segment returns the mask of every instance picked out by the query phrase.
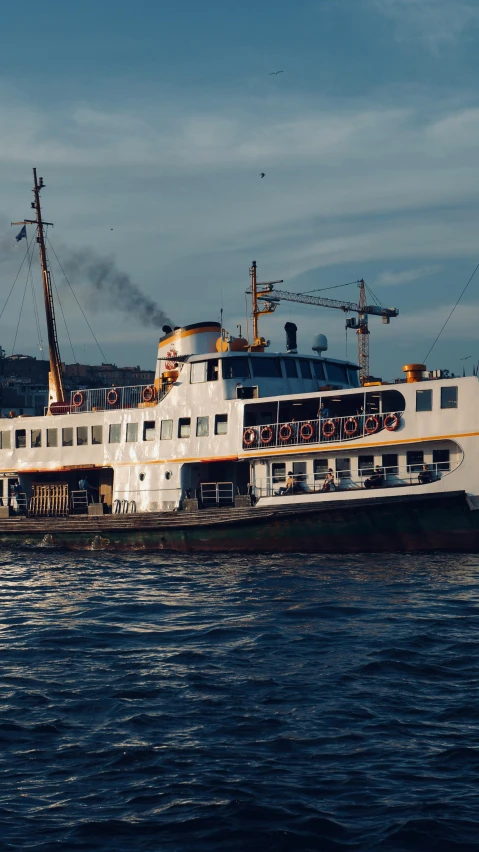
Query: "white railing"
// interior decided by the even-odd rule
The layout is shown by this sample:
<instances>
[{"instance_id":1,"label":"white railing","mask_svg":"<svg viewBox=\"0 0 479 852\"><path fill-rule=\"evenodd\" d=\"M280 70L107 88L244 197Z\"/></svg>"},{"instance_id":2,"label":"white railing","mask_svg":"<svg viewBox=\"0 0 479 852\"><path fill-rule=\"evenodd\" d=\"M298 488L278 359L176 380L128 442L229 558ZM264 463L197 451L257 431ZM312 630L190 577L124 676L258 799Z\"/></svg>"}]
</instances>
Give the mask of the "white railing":
<instances>
[{"instance_id":1,"label":"white railing","mask_svg":"<svg viewBox=\"0 0 479 852\"><path fill-rule=\"evenodd\" d=\"M427 464L428 471L422 471L422 465L417 464L391 467L380 467L370 466L361 470L354 474L348 470L333 472L329 478L327 471L323 471L310 474L296 474L281 480L276 476L270 476L255 480L252 489L254 495L257 499L263 497L312 494L325 494L340 491L382 489L401 486L423 485L436 481L449 472L449 468L444 470L447 463L440 463Z\"/></svg>"},{"instance_id":2,"label":"white railing","mask_svg":"<svg viewBox=\"0 0 479 852\"><path fill-rule=\"evenodd\" d=\"M366 436L375 434L385 429L392 432L399 428L402 422L403 412L393 412L384 414L355 415L344 417L321 418L301 421L294 421L243 427L243 448L247 450L298 445L306 445L320 443L331 443L356 439Z\"/></svg>"},{"instance_id":3,"label":"white railing","mask_svg":"<svg viewBox=\"0 0 479 852\"><path fill-rule=\"evenodd\" d=\"M232 482L215 482L211 483L200 483L200 501L203 506L211 506L234 505L234 487Z\"/></svg>"}]
</instances>

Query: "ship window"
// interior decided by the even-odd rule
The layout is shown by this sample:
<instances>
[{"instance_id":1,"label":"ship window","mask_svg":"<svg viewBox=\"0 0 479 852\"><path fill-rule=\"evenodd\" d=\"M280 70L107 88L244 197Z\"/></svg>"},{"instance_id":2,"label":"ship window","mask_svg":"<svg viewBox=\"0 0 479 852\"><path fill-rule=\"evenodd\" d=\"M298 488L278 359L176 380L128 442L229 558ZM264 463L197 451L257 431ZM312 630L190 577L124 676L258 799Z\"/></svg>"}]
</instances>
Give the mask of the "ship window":
<instances>
[{"instance_id":1,"label":"ship window","mask_svg":"<svg viewBox=\"0 0 479 852\"><path fill-rule=\"evenodd\" d=\"M190 437L191 433L191 418L179 418L178 423L178 438L186 438Z\"/></svg>"},{"instance_id":2,"label":"ship window","mask_svg":"<svg viewBox=\"0 0 479 852\"><path fill-rule=\"evenodd\" d=\"M31 432L31 446L32 448L36 448L41 447L42 443L41 438L41 429L32 429Z\"/></svg>"},{"instance_id":3,"label":"ship window","mask_svg":"<svg viewBox=\"0 0 479 852\"><path fill-rule=\"evenodd\" d=\"M327 374L330 381L340 382L346 384L348 383L347 370L344 365L328 362L326 362Z\"/></svg>"},{"instance_id":4,"label":"ship window","mask_svg":"<svg viewBox=\"0 0 479 852\"><path fill-rule=\"evenodd\" d=\"M109 443L120 443L121 437L121 424L111 424L109 428Z\"/></svg>"},{"instance_id":5,"label":"ship window","mask_svg":"<svg viewBox=\"0 0 479 852\"><path fill-rule=\"evenodd\" d=\"M228 430L228 414L219 414L215 416L215 435L222 435L227 434Z\"/></svg>"},{"instance_id":6,"label":"ship window","mask_svg":"<svg viewBox=\"0 0 479 852\"><path fill-rule=\"evenodd\" d=\"M350 458L337 458L335 464L337 477L340 479L349 479L351 476L351 462Z\"/></svg>"},{"instance_id":7,"label":"ship window","mask_svg":"<svg viewBox=\"0 0 479 852\"><path fill-rule=\"evenodd\" d=\"M156 432L156 425L155 421L145 421L143 425L143 441L151 441L155 440Z\"/></svg>"},{"instance_id":8,"label":"ship window","mask_svg":"<svg viewBox=\"0 0 479 852\"><path fill-rule=\"evenodd\" d=\"M358 472L359 476L368 476L374 474L374 455L362 455L358 457Z\"/></svg>"},{"instance_id":9,"label":"ship window","mask_svg":"<svg viewBox=\"0 0 479 852\"><path fill-rule=\"evenodd\" d=\"M382 467L384 468L384 472L387 477L388 474L393 475L397 475L399 471L398 466L398 454L382 454Z\"/></svg>"},{"instance_id":10,"label":"ship window","mask_svg":"<svg viewBox=\"0 0 479 852\"><path fill-rule=\"evenodd\" d=\"M317 379L321 380L325 380L325 375L324 366L322 361L318 359L312 362L314 373Z\"/></svg>"},{"instance_id":11,"label":"ship window","mask_svg":"<svg viewBox=\"0 0 479 852\"><path fill-rule=\"evenodd\" d=\"M286 463L272 463L272 483L275 484L284 481L286 477Z\"/></svg>"},{"instance_id":12,"label":"ship window","mask_svg":"<svg viewBox=\"0 0 479 852\"><path fill-rule=\"evenodd\" d=\"M360 387L359 378L359 371L353 367L349 367L348 370L349 383L351 387Z\"/></svg>"},{"instance_id":13,"label":"ship window","mask_svg":"<svg viewBox=\"0 0 479 852\"><path fill-rule=\"evenodd\" d=\"M441 409L453 409L457 408L457 386L445 386L441 388Z\"/></svg>"},{"instance_id":14,"label":"ship window","mask_svg":"<svg viewBox=\"0 0 479 852\"><path fill-rule=\"evenodd\" d=\"M26 429L19 429L15 431L15 444L16 448L26 448Z\"/></svg>"},{"instance_id":15,"label":"ship window","mask_svg":"<svg viewBox=\"0 0 479 852\"><path fill-rule=\"evenodd\" d=\"M251 377L248 358L244 356L245 357L229 357L222 359L222 373L223 379L245 378L249 378Z\"/></svg>"},{"instance_id":16,"label":"ship window","mask_svg":"<svg viewBox=\"0 0 479 852\"><path fill-rule=\"evenodd\" d=\"M92 445L99 445L103 443L103 429L102 425L95 425L91 427L91 441Z\"/></svg>"},{"instance_id":17,"label":"ship window","mask_svg":"<svg viewBox=\"0 0 479 852\"><path fill-rule=\"evenodd\" d=\"M312 377L311 366L309 361L304 360L300 360L299 362L301 377L305 379L311 379Z\"/></svg>"},{"instance_id":18,"label":"ship window","mask_svg":"<svg viewBox=\"0 0 479 852\"><path fill-rule=\"evenodd\" d=\"M197 417L196 432L197 437L205 437L209 435L209 416L201 416Z\"/></svg>"},{"instance_id":19,"label":"ship window","mask_svg":"<svg viewBox=\"0 0 479 852\"><path fill-rule=\"evenodd\" d=\"M200 362L195 362L191 364L190 383L197 383L206 382L207 372L207 361L202 361Z\"/></svg>"},{"instance_id":20,"label":"ship window","mask_svg":"<svg viewBox=\"0 0 479 852\"><path fill-rule=\"evenodd\" d=\"M11 440L10 431L1 431L0 434L0 448L3 449L10 449L11 447Z\"/></svg>"},{"instance_id":21,"label":"ship window","mask_svg":"<svg viewBox=\"0 0 479 852\"><path fill-rule=\"evenodd\" d=\"M387 390L385 391L381 391L380 395L381 401L381 410L383 414L388 413L394 413L404 411L405 407L405 400L403 394L396 390ZM370 398L377 396L375 394L367 394L366 399L368 405ZM366 413L370 413L369 408Z\"/></svg>"},{"instance_id":22,"label":"ship window","mask_svg":"<svg viewBox=\"0 0 479 852\"><path fill-rule=\"evenodd\" d=\"M296 365L296 359L290 358L286 358L284 362L286 376L289 378L296 378L298 377Z\"/></svg>"},{"instance_id":23,"label":"ship window","mask_svg":"<svg viewBox=\"0 0 479 852\"><path fill-rule=\"evenodd\" d=\"M417 389L416 392L416 411L432 411L432 389Z\"/></svg>"},{"instance_id":24,"label":"ship window","mask_svg":"<svg viewBox=\"0 0 479 852\"><path fill-rule=\"evenodd\" d=\"M315 481L322 480L324 479L328 471L329 464L328 463L328 459L320 458L322 459L315 459L313 464L314 478Z\"/></svg>"},{"instance_id":25,"label":"ship window","mask_svg":"<svg viewBox=\"0 0 479 852\"><path fill-rule=\"evenodd\" d=\"M138 423L127 423L126 430L126 442L136 442L138 439Z\"/></svg>"},{"instance_id":26,"label":"ship window","mask_svg":"<svg viewBox=\"0 0 479 852\"><path fill-rule=\"evenodd\" d=\"M420 471L422 466L424 462L424 455L423 451L417 451L412 450L407 452L407 472L416 472Z\"/></svg>"},{"instance_id":27,"label":"ship window","mask_svg":"<svg viewBox=\"0 0 479 852\"><path fill-rule=\"evenodd\" d=\"M55 428L47 429L46 444L47 447L58 447L58 430Z\"/></svg>"},{"instance_id":28,"label":"ship window","mask_svg":"<svg viewBox=\"0 0 479 852\"><path fill-rule=\"evenodd\" d=\"M433 450L433 464L436 471L450 471L450 454L448 449L440 449L438 450Z\"/></svg>"},{"instance_id":29,"label":"ship window","mask_svg":"<svg viewBox=\"0 0 479 852\"><path fill-rule=\"evenodd\" d=\"M280 358L260 357L256 358L252 359L254 377L269 377L282 378Z\"/></svg>"},{"instance_id":30,"label":"ship window","mask_svg":"<svg viewBox=\"0 0 479 852\"><path fill-rule=\"evenodd\" d=\"M88 426L81 426L77 428L77 446L88 445Z\"/></svg>"},{"instance_id":31,"label":"ship window","mask_svg":"<svg viewBox=\"0 0 479 852\"><path fill-rule=\"evenodd\" d=\"M62 446L69 447L73 446L73 427L67 427L62 429Z\"/></svg>"},{"instance_id":32,"label":"ship window","mask_svg":"<svg viewBox=\"0 0 479 852\"><path fill-rule=\"evenodd\" d=\"M160 438L163 440L168 440L172 439L173 431L173 420L169 419L170 420L162 420L161 423Z\"/></svg>"}]
</instances>

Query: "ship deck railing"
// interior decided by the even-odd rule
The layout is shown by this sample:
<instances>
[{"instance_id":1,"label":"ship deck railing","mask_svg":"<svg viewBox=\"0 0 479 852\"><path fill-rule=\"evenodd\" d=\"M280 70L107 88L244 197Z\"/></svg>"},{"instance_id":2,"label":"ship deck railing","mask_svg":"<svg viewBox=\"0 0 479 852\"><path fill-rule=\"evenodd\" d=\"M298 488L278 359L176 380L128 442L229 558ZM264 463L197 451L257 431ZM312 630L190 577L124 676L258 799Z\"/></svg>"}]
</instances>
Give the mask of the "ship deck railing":
<instances>
[{"instance_id":1,"label":"ship deck railing","mask_svg":"<svg viewBox=\"0 0 479 852\"><path fill-rule=\"evenodd\" d=\"M243 450L249 450L268 449L278 447L344 442L375 434L384 430L393 432L402 426L404 412L400 411L393 412L364 414L337 417L333 416L299 421L289 421L247 426L243 426Z\"/></svg>"},{"instance_id":2,"label":"ship deck railing","mask_svg":"<svg viewBox=\"0 0 479 852\"><path fill-rule=\"evenodd\" d=\"M77 390L70 392L70 399L63 404L55 403L55 414L79 414L79 413L151 407L159 403L168 393L173 384L166 384L158 391L153 384L138 385L121 387L109 387Z\"/></svg>"},{"instance_id":3,"label":"ship deck railing","mask_svg":"<svg viewBox=\"0 0 479 852\"><path fill-rule=\"evenodd\" d=\"M422 464L413 464L401 466L379 467L382 481L367 485L368 481L377 476L376 467L372 466L365 467L354 474L349 470L333 471L333 480L328 487L325 483L327 475L327 470L306 474L295 474L287 478L292 480L292 487L287 488L287 480L273 475L255 480L252 487L252 492L256 499L263 497L316 494L324 494L344 491L359 490L381 490L389 487L412 486L421 486L441 479L443 475L450 472L449 464L445 462L427 464L428 472L427 482L421 480Z\"/></svg>"}]
</instances>

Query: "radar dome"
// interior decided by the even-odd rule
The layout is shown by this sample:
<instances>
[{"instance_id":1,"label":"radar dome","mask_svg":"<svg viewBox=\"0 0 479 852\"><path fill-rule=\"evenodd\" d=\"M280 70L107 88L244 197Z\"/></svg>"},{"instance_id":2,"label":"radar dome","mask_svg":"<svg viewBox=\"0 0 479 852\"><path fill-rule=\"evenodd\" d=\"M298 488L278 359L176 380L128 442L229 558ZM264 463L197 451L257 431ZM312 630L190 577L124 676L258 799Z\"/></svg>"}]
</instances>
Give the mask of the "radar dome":
<instances>
[{"instance_id":1,"label":"radar dome","mask_svg":"<svg viewBox=\"0 0 479 852\"><path fill-rule=\"evenodd\" d=\"M320 355L324 351L328 350L328 342L326 336L323 334L317 334L313 339L313 344L312 349Z\"/></svg>"}]
</instances>

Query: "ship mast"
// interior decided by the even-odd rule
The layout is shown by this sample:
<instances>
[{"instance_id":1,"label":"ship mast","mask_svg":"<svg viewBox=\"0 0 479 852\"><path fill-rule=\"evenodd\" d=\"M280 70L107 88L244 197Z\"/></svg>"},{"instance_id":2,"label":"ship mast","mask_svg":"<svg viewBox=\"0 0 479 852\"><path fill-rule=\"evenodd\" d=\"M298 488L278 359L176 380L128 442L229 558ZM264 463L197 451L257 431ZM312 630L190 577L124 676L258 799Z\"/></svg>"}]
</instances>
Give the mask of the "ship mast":
<instances>
[{"instance_id":1,"label":"ship mast","mask_svg":"<svg viewBox=\"0 0 479 852\"><path fill-rule=\"evenodd\" d=\"M42 216L40 198L40 191L45 187L41 176L37 181L37 170L33 167L34 183L34 200L31 207L36 210L36 220L26 220L13 224L35 224L37 228L37 243L39 244L40 260L41 267L49 348L50 369L49 376L49 410L52 403L63 403L65 399L62 375L60 355L57 334L50 272L48 266L44 234L44 226L53 224L42 221Z\"/></svg>"}]
</instances>

